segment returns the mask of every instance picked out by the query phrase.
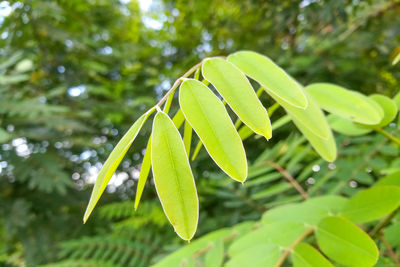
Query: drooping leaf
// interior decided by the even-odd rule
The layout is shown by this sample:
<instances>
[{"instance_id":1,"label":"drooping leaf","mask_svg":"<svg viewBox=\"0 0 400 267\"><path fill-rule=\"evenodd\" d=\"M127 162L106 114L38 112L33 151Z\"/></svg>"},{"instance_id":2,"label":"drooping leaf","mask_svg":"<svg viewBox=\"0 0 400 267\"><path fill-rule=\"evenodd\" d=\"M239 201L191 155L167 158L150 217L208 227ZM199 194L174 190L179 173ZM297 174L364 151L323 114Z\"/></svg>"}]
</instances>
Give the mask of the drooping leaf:
<instances>
[{"instance_id":1,"label":"drooping leaf","mask_svg":"<svg viewBox=\"0 0 400 267\"><path fill-rule=\"evenodd\" d=\"M326 83L316 83L309 85L305 88L311 95L322 109L351 121L358 122L364 124L373 125L379 123L382 118L379 111L368 101L367 97L358 92L346 89L337 85Z\"/></svg>"},{"instance_id":2,"label":"drooping leaf","mask_svg":"<svg viewBox=\"0 0 400 267\"><path fill-rule=\"evenodd\" d=\"M341 264L348 266L360 267L361 266L372 266L377 262L379 254L377 247L370 237L358 227L347 220L339 217L328 217L321 221L316 229L316 236L318 245L322 252L330 258Z\"/></svg>"},{"instance_id":3,"label":"drooping leaf","mask_svg":"<svg viewBox=\"0 0 400 267\"><path fill-rule=\"evenodd\" d=\"M84 217L83 221L86 222L107 185L111 178L121 161L133 142L140 130L146 120L154 110L154 108L152 108L138 119L121 139L111 153L100 171L96 180Z\"/></svg>"},{"instance_id":4,"label":"drooping leaf","mask_svg":"<svg viewBox=\"0 0 400 267\"><path fill-rule=\"evenodd\" d=\"M212 248L206 253L205 258L205 267L218 267L222 266L223 261L224 257L224 244L222 240L220 239L218 239L218 240L214 242Z\"/></svg>"},{"instance_id":5,"label":"drooping leaf","mask_svg":"<svg viewBox=\"0 0 400 267\"><path fill-rule=\"evenodd\" d=\"M137 210L147 179L151 168L151 136L150 136L143 159L141 166L140 173L139 175L137 189L135 197L134 209Z\"/></svg>"},{"instance_id":6,"label":"drooping leaf","mask_svg":"<svg viewBox=\"0 0 400 267\"><path fill-rule=\"evenodd\" d=\"M294 267L333 267L333 266L318 250L311 246L305 243L299 243L292 251L291 256L293 264Z\"/></svg>"},{"instance_id":7,"label":"drooping leaf","mask_svg":"<svg viewBox=\"0 0 400 267\"><path fill-rule=\"evenodd\" d=\"M257 53L249 51L241 51L230 55L227 60L235 65L248 76L262 85L268 93L273 93L275 98L276 97L288 105L303 109L307 107L307 100L301 88L296 81L289 76L284 70L277 65L269 58Z\"/></svg>"},{"instance_id":8,"label":"drooping leaf","mask_svg":"<svg viewBox=\"0 0 400 267\"><path fill-rule=\"evenodd\" d=\"M218 98L202 83L196 80L188 79L181 84L179 98L180 105L186 119L190 124L201 140L205 147L211 157L220 168L231 177L237 181L244 182L247 176L247 163L244 148L241 140L224 106Z\"/></svg>"},{"instance_id":9,"label":"drooping leaf","mask_svg":"<svg viewBox=\"0 0 400 267\"><path fill-rule=\"evenodd\" d=\"M379 105L383 111L383 117L381 121L373 126L369 127L378 128L383 127L387 125L391 122L393 121L397 114L398 109L396 104L393 100L386 96L377 94L372 94L374 95L368 96Z\"/></svg>"},{"instance_id":10,"label":"drooping leaf","mask_svg":"<svg viewBox=\"0 0 400 267\"><path fill-rule=\"evenodd\" d=\"M293 117L292 119L294 123L297 127L303 134L310 143L312 146L322 158L329 162L333 162L336 159L337 153L336 143L334 138L330 130L329 129L330 132L327 137L328 138L320 138L322 137L316 135L311 131L308 128L295 118Z\"/></svg>"},{"instance_id":11,"label":"drooping leaf","mask_svg":"<svg viewBox=\"0 0 400 267\"><path fill-rule=\"evenodd\" d=\"M258 229L253 231L234 241L230 247L229 246L228 252L231 257L234 257L244 250L255 246L261 244L274 244L278 245L282 247L287 247L300 236L301 236L306 229L305 223L291 222L274 222L262 226Z\"/></svg>"},{"instance_id":12,"label":"drooping leaf","mask_svg":"<svg viewBox=\"0 0 400 267\"><path fill-rule=\"evenodd\" d=\"M184 128L184 140L185 150L189 158L191 145L192 137L192 129L190 125L187 121L185 121Z\"/></svg>"},{"instance_id":13,"label":"drooping leaf","mask_svg":"<svg viewBox=\"0 0 400 267\"><path fill-rule=\"evenodd\" d=\"M244 266L261 267L273 267L278 260L280 256L281 252L278 245L273 244L258 244L258 245L246 248L233 257L226 263L225 267L240 267Z\"/></svg>"},{"instance_id":14,"label":"drooping leaf","mask_svg":"<svg viewBox=\"0 0 400 267\"><path fill-rule=\"evenodd\" d=\"M190 240L195 233L197 227L198 219L199 206L196 188L193 176L185 150L183 142L177 129L170 118L164 112L158 112L154 119L152 135L151 154L151 159L153 175L156 189L165 213L178 235L185 240Z\"/></svg>"},{"instance_id":15,"label":"drooping leaf","mask_svg":"<svg viewBox=\"0 0 400 267\"><path fill-rule=\"evenodd\" d=\"M202 76L211 83L232 109L244 123L256 133L265 136L265 138L270 139L272 135L271 123L268 116L268 113L259 100L254 90L244 74L235 66L231 63L221 58L210 58L205 61L202 66Z\"/></svg>"},{"instance_id":16,"label":"drooping leaf","mask_svg":"<svg viewBox=\"0 0 400 267\"><path fill-rule=\"evenodd\" d=\"M353 196L344 208L342 215L344 216L353 222L358 223L363 223L375 220L380 218L386 215L394 210L399 207L400 203L400 187L396 186L375 186L368 189L364 190Z\"/></svg>"},{"instance_id":17,"label":"drooping leaf","mask_svg":"<svg viewBox=\"0 0 400 267\"><path fill-rule=\"evenodd\" d=\"M351 136L355 136L364 135L372 131L371 129L368 129L351 121L336 115L332 114L330 114L327 118L327 120L331 128L335 131L342 134Z\"/></svg>"}]
</instances>

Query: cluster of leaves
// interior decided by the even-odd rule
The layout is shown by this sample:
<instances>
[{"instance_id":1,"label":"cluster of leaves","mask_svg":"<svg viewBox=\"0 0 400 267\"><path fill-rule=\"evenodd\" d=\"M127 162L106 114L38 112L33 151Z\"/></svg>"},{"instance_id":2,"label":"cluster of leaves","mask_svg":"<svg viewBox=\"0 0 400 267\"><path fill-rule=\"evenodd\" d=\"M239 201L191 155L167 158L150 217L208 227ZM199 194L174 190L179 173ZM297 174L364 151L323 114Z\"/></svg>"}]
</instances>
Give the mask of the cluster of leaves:
<instances>
[{"instance_id":1,"label":"cluster of leaves","mask_svg":"<svg viewBox=\"0 0 400 267\"><path fill-rule=\"evenodd\" d=\"M320 83L310 85L304 88L268 58L253 52L244 51L232 54L225 59L217 58L209 58L196 65L180 78L158 104L140 117L129 130L114 149L99 174L83 220L88 218L116 169L146 120L157 109L153 124L153 129L144 158L136 196L136 208L151 166L157 193L167 217L173 226L176 233L184 240L190 240L195 234L198 222L199 204L196 188L188 157L191 151L192 133L193 129L215 163L232 179L243 183L248 175L248 167L242 140L252 131L268 139L272 137L272 127L267 111L262 105L245 74L261 85L259 91L264 90L287 112L288 116L323 159L334 162L337 155L336 143L328 123L321 108L329 112L334 119L336 131L345 132L358 127L360 131L352 134L364 134L374 129L381 132L386 133L381 127L387 126L397 115L400 93L393 100L383 95L367 96L332 84ZM174 123L167 114L170 108L174 92L180 83L179 100L180 108L178 112L182 118ZM238 117L236 125L233 124L223 104L207 85L211 84ZM184 137L183 142L177 128L185 121ZM164 112L159 108L166 101ZM204 81L200 83L200 69ZM194 79L186 79L194 72ZM242 121L245 125L237 132Z\"/></svg>"},{"instance_id":2,"label":"cluster of leaves","mask_svg":"<svg viewBox=\"0 0 400 267\"><path fill-rule=\"evenodd\" d=\"M366 190L361 191L349 199L333 195L312 198L300 203L285 205L272 209L263 214L261 221L243 223L231 228L222 229L208 234L166 257L155 266L198 266L196 262L204 262L206 266L222 266L223 262L227 263L223 266L242 266L246 264L253 266L280 266L290 257L293 266L334 266L322 255L325 254L331 261L348 266L374 266L378 260L379 255L378 248L372 238L377 236L387 219L380 224L367 224L394 212L400 206L400 171L379 180L376 185ZM381 262L388 261L392 264L396 263L391 258L382 257ZM399 236L392 237L391 244L399 242ZM395 231L398 226L394 224L389 231ZM361 225L365 230L360 229L356 224ZM370 228L370 237L366 232ZM309 244L315 244L316 248Z\"/></svg>"}]
</instances>

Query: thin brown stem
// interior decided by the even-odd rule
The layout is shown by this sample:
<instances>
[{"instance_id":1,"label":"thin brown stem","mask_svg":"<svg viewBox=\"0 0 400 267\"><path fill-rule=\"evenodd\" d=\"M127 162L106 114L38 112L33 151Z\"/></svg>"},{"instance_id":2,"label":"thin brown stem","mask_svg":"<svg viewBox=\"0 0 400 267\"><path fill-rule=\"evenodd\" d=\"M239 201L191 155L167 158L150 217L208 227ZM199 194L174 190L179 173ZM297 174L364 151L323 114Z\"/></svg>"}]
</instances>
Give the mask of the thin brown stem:
<instances>
[{"instance_id":1,"label":"thin brown stem","mask_svg":"<svg viewBox=\"0 0 400 267\"><path fill-rule=\"evenodd\" d=\"M275 267L280 267L284 262L294 248L308 236L312 233L313 233L314 229L313 227L310 227L291 244L285 251L274 266Z\"/></svg>"},{"instance_id":2,"label":"thin brown stem","mask_svg":"<svg viewBox=\"0 0 400 267\"><path fill-rule=\"evenodd\" d=\"M389 224L392 219L396 214L396 213L399 209L399 208L395 210L388 215L375 226L369 233L369 234L371 237L375 237L387 224Z\"/></svg>"},{"instance_id":3,"label":"thin brown stem","mask_svg":"<svg viewBox=\"0 0 400 267\"><path fill-rule=\"evenodd\" d=\"M400 264L398 260L397 256L394 252L392 248L388 242L381 233L379 237L379 238L386 247L390 256L391 257L392 257L394 261L396 266L399 267L400 267Z\"/></svg>"},{"instance_id":4,"label":"thin brown stem","mask_svg":"<svg viewBox=\"0 0 400 267\"><path fill-rule=\"evenodd\" d=\"M300 185L293 177L290 173L277 163L271 161L267 161L267 164L271 166L281 173L281 175L289 181L297 191L301 194L304 199L309 199L309 197L308 195Z\"/></svg>"},{"instance_id":5,"label":"thin brown stem","mask_svg":"<svg viewBox=\"0 0 400 267\"><path fill-rule=\"evenodd\" d=\"M158 107L162 107L160 106L167 100L169 95L180 85L183 80L183 79L188 77L194 72L202 65L203 61L201 61L195 65L185 73L179 78L177 79L173 85L169 90L157 104Z\"/></svg>"}]
</instances>

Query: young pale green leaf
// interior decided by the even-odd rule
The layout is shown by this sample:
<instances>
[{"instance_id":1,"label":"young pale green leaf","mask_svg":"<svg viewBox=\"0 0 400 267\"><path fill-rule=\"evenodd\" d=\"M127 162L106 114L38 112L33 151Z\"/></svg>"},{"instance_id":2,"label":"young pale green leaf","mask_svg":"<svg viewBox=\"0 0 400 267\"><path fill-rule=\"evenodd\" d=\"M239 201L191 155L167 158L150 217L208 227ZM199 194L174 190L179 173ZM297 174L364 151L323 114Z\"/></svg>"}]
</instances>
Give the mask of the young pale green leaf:
<instances>
[{"instance_id":1,"label":"young pale green leaf","mask_svg":"<svg viewBox=\"0 0 400 267\"><path fill-rule=\"evenodd\" d=\"M195 233L198 221L199 206L197 193L195 184L183 142L177 129L168 115L162 112L158 112L154 120L153 125L151 151L151 161L154 180L157 193L165 213L178 235L185 240L190 240Z\"/></svg>"},{"instance_id":2,"label":"young pale green leaf","mask_svg":"<svg viewBox=\"0 0 400 267\"><path fill-rule=\"evenodd\" d=\"M180 86L179 102L185 117L199 137L204 145L210 156L221 169L232 178L237 181L244 182L247 176L247 164L245 152L242 142L224 106L218 98L211 92L209 88L199 81L191 79L187 79Z\"/></svg>"},{"instance_id":3,"label":"young pale green leaf","mask_svg":"<svg viewBox=\"0 0 400 267\"><path fill-rule=\"evenodd\" d=\"M372 266L377 262L379 255L378 249L372 239L368 235L355 225L345 219L338 217L328 217L321 221L316 229L316 236L318 245L322 252L330 258L341 264L348 266L360 267L361 266Z\"/></svg>"},{"instance_id":4,"label":"young pale green leaf","mask_svg":"<svg viewBox=\"0 0 400 267\"><path fill-rule=\"evenodd\" d=\"M184 140L185 150L189 158L191 145L192 137L192 129L190 125L187 121L185 121L184 128Z\"/></svg>"},{"instance_id":5,"label":"young pale green leaf","mask_svg":"<svg viewBox=\"0 0 400 267\"><path fill-rule=\"evenodd\" d=\"M372 94L374 95L369 96L372 100L376 102L382 109L384 114L383 119L377 124L370 127L376 128L380 128L383 127L387 125L391 122L393 121L397 114L398 109L395 101L386 96L377 94Z\"/></svg>"},{"instance_id":6,"label":"young pale green leaf","mask_svg":"<svg viewBox=\"0 0 400 267\"><path fill-rule=\"evenodd\" d=\"M292 244L297 238L303 234L306 229L305 223L291 222L274 222L262 226L258 229L249 233L238 239L234 241L230 247L229 246L228 252L231 257L234 257L246 249L261 244L275 244L286 248Z\"/></svg>"},{"instance_id":7,"label":"young pale green leaf","mask_svg":"<svg viewBox=\"0 0 400 267\"><path fill-rule=\"evenodd\" d=\"M294 123L297 127L300 130L316 151L323 159L329 162L332 162L336 160L337 154L336 143L331 131L329 129L329 134L327 138L326 139L316 135L307 127L295 118L293 117L292 119ZM326 124L326 121L324 117L324 121Z\"/></svg>"},{"instance_id":8,"label":"young pale green leaf","mask_svg":"<svg viewBox=\"0 0 400 267\"><path fill-rule=\"evenodd\" d=\"M236 255L227 262L225 266L228 267L241 267L245 266L258 267L273 267L279 259L281 252L278 246L273 244L258 244L260 245L253 246L245 249L241 252Z\"/></svg>"},{"instance_id":9,"label":"young pale green leaf","mask_svg":"<svg viewBox=\"0 0 400 267\"><path fill-rule=\"evenodd\" d=\"M327 120L331 128L335 131L342 134L350 136L355 136L364 135L372 131L372 129L368 129L362 126L351 121L336 115L332 114L328 115Z\"/></svg>"},{"instance_id":10,"label":"young pale green leaf","mask_svg":"<svg viewBox=\"0 0 400 267\"><path fill-rule=\"evenodd\" d=\"M398 47L393 51L392 58L392 65L396 65L399 61L400 63L400 47Z\"/></svg>"},{"instance_id":11,"label":"young pale green leaf","mask_svg":"<svg viewBox=\"0 0 400 267\"><path fill-rule=\"evenodd\" d=\"M272 135L271 123L266 110L261 103L246 76L233 64L221 58L210 58L205 61L202 66L202 76L211 83L232 109L238 116L243 123L244 123L255 132L260 135L265 136L265 138L270 139Z\"/></svg>"},{"instance_id":12,"label":"young pale green leaf","mask_svg":"<svg viewBox=\"0 0 400 267\"><path fill-rule=\"evenodd\" d=\"M400 170L389 175L379 179L375 186L387 185L391 185L398 186L400 187Z\"/></svg>"},{"instance_id":13,"label":"young pale green leaf","mask_svg":"<svg viewBox=\"0 0 400 267\"><path fill-rule=\"evenodd\" d=\"M303 109L307 107L308 103L306 98L300 85L281 68L277 65L269 58L257 53L249 51L241 51L230 55L227 60L235 65L249 77L255 80L263 86L267 93L273 93L273 95L288 105Z\"/></svg>"},{"instance_id":14,"label":"young pale green leaf","mask_svg":"<svg viewBox=\"0 0 400 267\"><path fill-rule=\"evenodd\" d=\"M326 83L317 83L306 86L305 90L309 92L321 108L331 113L339 116L348 120L364 124L373 125L379 123L382 119L380 112L368 101L367 97L358 92L346 89L337 85Z\"/></svg>"},{"instance_id":15,"label":"young pale green leaf","mask_svg":"<svg viewBox=\"0 0 400 267\"><path fill-rule=\"evenodd\" d=\"M140 171L140 173L138 181L137 189L135 197L134 209L137 210L147 179L151 168L151 139L152 137L150 136L143 159Z\"/></svg>"},{"instance_id":16,"label":"young pale green leaf","mask_svg":"<svg viewBox=\"0 0 400 267\"><path fill-rule=\"evenodd\" d=\"M205 256L205 267L218 267L222 266L223 261L224 257L224 244L222 240L220 239L213 243L212 247L207 253Z\"/></svg>"},{"instance_id":17,"label":"young pale green leaf","mask_svg":"<svg viewBox=\"0 0 400 267\"><path fill-rule=\"evenodd\" d=\"M394 210L399 207L400 203L400 187L396 186L375 186L368 189L362 191L353 196L344 208L342 215L350 220L355 223L363 223L375 220L380 218L386 215Z\"/></svg>"},{"instance_id":18,"label":"young pale green leaf","mask_svg":"<svg viewBox=\"0 0 400 267\"><path fill-rule=\"evenodd\" d=\"M318 250L311 246L305 243L299 243L292 251L291 256L293 264L294 267L333 267L333 266Z\"/></svg>"},{"instance_id":19,"label":"young pale green leaf","mask_svg":"<svg viewBox=\"0 0 400 267\"><path fill-rule=\"evenodd\" d=\"M131 127L118 143L109 156L99 173L90 198L89 203L85 212L83 221L86 222L111 178L118 166L133 142L147 118L151 115L154 110L154 107L140 117Z\"/></svg>"}]
</instances>

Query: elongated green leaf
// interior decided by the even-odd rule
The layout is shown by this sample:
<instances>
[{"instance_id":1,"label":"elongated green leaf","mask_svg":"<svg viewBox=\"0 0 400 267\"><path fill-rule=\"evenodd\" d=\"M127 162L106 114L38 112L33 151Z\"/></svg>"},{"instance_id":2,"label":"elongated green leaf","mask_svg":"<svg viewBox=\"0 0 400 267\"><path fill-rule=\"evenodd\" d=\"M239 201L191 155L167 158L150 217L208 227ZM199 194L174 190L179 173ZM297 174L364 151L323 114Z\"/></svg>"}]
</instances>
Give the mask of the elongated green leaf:
<instances>
[{"instance_id":1,"label":"elongated green leaf","mask_svg":"<svg viewBox=\"0 0 400 267\"><path fill-rule=\"evenodd\" d=\"M244 74L235 66L231 63L221 58L210 58L205 61L202 66L202 76L213 85L240 119L244 123L255 132L261 135L265 136L265 138L270 139L272 135L271 123L268 116L268 113L259 100L254 90Z\"/></svg>"},{"instance_id":2,"label":"elongated green leaf","mask_svg":"<svg viewBox=\"0 0 400 267\"><path fill-rule=\"evenodd\" d=\"M318 250L311 246L305 243L299 243L294 249L291 254L291 256L294 267L333 267L333 266Z\"/></svg>"},{"instance_id":3,"label":"elongated green leaf","mask_svg":"<svg viewBox=\"0 0 400 267\"><path fill-rule=\"evenodd\" d=\"M286 72L277 65L269 58L257 53L249 51L242 51L229 55L227 60L235 65L248 76L262 85L268 93L273 93L273 95L288 105L304 109L307 107L307 100L301 88L296 81L289 76Z\"/></svg>"},{"instance_id":4,"label":"elongated green leaf","mask_svg":"<svg viewBox=\"0 0 400 267\"><path fill-rule=\"evenodd\" d=\"M173 120L173 122L177 129L179 129L184 122L185 120L185 118L181 109L180 108L174 116L172 120Z\"/></svg>"},{"instance_id":5,"label":"elongated green leaf","mask_svg":"<svg viewBox=\"0 0 400 267\"><path fill-rule=\"evenodd\" d=\"M375 125L369 127L378 128L383 127L387 125L391 122L393 121L397 114L398 109L397 108L396 102L388 97L381 95L377 94L374 94L369 97L374 101L382 108L383 112L383 118L379 123Z\"/></svg>"},{"instance_id":6,"label":"elongated green leaf","mask_svg":"<svg viewBox=\"0 0 400 267\"><path fill-rule=\"evenodd\" d=\"M170 118L164 112L158 112L154 119L152 135L151 154L151 160L154 180L157 193L163 207L165 213L178 235L185 240L190 240L195 233L197 227L198 219L199 206L196 188L195 184L183 142L177 129Z\"/></svg>"},{"instance_id":7,"label":"elongated green leaf","mask_svg":"<svg viewBox=\"0 0 400 267\"><path fill-rule=\"evenodd\" d=\"M396 65L399 61L400 63L400 47L398 47L393 51L392 56L392 65Z\"/></svg>"},{"instance_id":8,"label":"elongated green leaf","mask_svg":"<svg viewBox=\"0 0 400 267\"><path fill-rule=\"evenodd\" d=\"M86 222L94 208L100 197L104 191L108 183L121 161L133 142L140 130L146 120L149 116L154 110L153 108L147 112L140 117L131 127L127 132L121 139L113 150L104 164L98 175L85 213L83 221Z\"/></svg>"},{"instance_id":9,"label":"elongated green leaf","mask_svg":"<svg viewBox=\"0 0 400 267\"><path fill-rule=\"evenodd\" d=\"M224 106L218 98L202 83L196 80L188 79L181 83L179 99L180 105L186 119L190 124L201 140L205 147L211 157L220 168L231 177L237 181L244 182L247 176L247 163L244 148L241 140Z\"/></svg>"},{"instance_id":10,"label":"elongated green leaf","mask_svg":"<svg viewBox=\"0 0 400 267\"><path fill-rule=\"evenodd\" d=\"M234 257L244 250L260 244L275 244L285 248L289 246L301 235L303 234L306 229L305 223L289 222L275 222L263 226L256 230L251 232L236 240L232 244L229 248L228 252L231 257Z\"/></svg>"},{"instance_id":11,"label":"elongated green leaf","mask_svg":"<svg viewBox=\"0 0 400 267\"><path fill-rule=\"evenodd\" d=\"M357 136L366 134L372 131L371 129L368 129L349 120L343 118L339 116L332 114L330 114L327 118L327 120L331 128L335 131L345 135L353 136Z\"/></svg>"},{"instance_id":12,"label":"elongated green leaf","mask_svg":"<svg viewBox=\"0 0 400 267\"><path fill-rule=\"evenodd\" d=\"M374 187L364 190L353 196L344 208L342 215L346 217L353 222L358 223L363 223L375 220L380 218L386 215L394 210L399 207L400 203L400 187L396 186L374 186Z\"/></svg>"},{"instance_id":13,"label":"elongated green leaf","mask_svg":"<svg viewBox=\"0 0 400 267\"><path fill-rule=\"evenodd\" d=\"M349 266L359 267L362 266L372 266L377 262L379 254L378 250L374 242L368 235L355 225L345 219L338 217L328 217L320 222L316 230L316 236L319 247L325 255L339 263Z\"/></svg>"},{"instance_id":14,"label":"elongated green leaf","mask_svg":"<svg viewBox=\"0 0 400 267\"><path fill-rule=\"evenodd\" d=\"M273 267L278 260L280 256L281 252L278 246L273 244L258 244L260 245L253 246L245 249L241 252L236 255L226 263L225 267L241 267L245 266L258 267Z\"/></svg>"},{"instance_id":15,"label":"elongated green leaf","mask_svg":"<svg viewBox=\"0 0 400 267\"><path fill-rule=\"evenodd\" d=\"M188 156L190 155L190 151L192 138L192 129L190 125L187 121L185 121L184 130L184 140L185 150Z\"/></svg>"},{"instance_id":16,"label":"elongated green leaf","mask_svg":"<svg viewBox=\"0 0 400 267\"><path fill-rule=\"evenodd\" d=\"M205 267L218 267L222 266L223 261L224 257L224 244L222 240L220 239L214 242L212 247L207 253L205 256Z\"/></svg>"},{"instance_id":17,"label":"elongated green leaf","mask_svg":"<svg viewBox=\"0 0 400 267\"><path fill-rule=\"evenodd\" d=\"M364 124L373 125L379 123L382 119L380 112L368 101L367 97L358 92L349 90L333 84L325 83L316 83L309 85L305 88L311 95L322 109L351 121L358 122Z\"/></svg>"},{"instance_id":18,"label":"elongated green leaf","mask_svg":"<svg viewBox=\"0 0 400 267\"><path fill-rule=\"evenodd\" d=\"M295 117L291 117L293 121L297 127L303 134L320 156L328 162L332 162L336 159L337 153L336 145L335 140L330 129L326 138L322 138L319 136L314 134L311 130ZM324 117L321 121L322 124L327 123ZM311 99L309 106L311 106L313 101Z\"/></svg>"},{"instance_id":19,"label":"elongated green leaf","mask_svg":"<svg viewBox=\"0 0 400 267\"><path fill-rule=\"evenodd\" d=\"M138 181L137 189L135 197L134 209L137 210L147 179L151 168L151 136L148 141L148 142L141 166L140 173Z\"/></svg>"}]
</instances>

